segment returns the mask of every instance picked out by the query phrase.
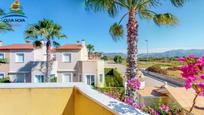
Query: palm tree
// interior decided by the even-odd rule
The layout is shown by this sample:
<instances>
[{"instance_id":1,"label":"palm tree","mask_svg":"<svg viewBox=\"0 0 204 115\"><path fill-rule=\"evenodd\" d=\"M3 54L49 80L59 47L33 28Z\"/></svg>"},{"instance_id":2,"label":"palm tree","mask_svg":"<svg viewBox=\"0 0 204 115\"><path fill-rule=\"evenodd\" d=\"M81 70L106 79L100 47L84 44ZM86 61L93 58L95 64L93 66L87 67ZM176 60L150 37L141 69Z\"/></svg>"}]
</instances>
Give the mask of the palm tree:
<instances>
[{"instance_id":1,"label":"palm tree","mask_svg":"<svg viewBox=\"0 0 204 115\"><path fill-rule=\"evenodd\" d=\"M94 45L90 44L87 45L88 52L88 56L90 59L90 55L94 52L95 48L94 50Z\"/></svg>"},{"instance_id":2,"label":"palm tree","mask_svg":"<svg viewBox=\"0 0 204 115\"><path fill-rule=\"evenodd\" d=\"M57 47L61 45L56 41L56 39L65 38L66 36L65 34L61 33L62 29L61 26L55 23L51 20L47 19L42 19L44 20L40 20L38 23L31 25L26 29L25 34L25 40L29 40L33 42L34 45L38 46L42 46L42 42L40 41L45 41L46 43L46 64L45 81L48 82L49 80L50 65L51 57L50 53L51 47L52 46Z\"/></svg>"},{"instance_id":3,"label":"palm tree","mask_svg":"<svg viewBox=\"0 0 204 115\"><path fill-rule=\"evenodd\" d=\"M125 9L127 12L122 17L120 21L113 24L110 28L109 32L114 40L117 40L123 37L124 32L123 27L121 23L123 19L127 16L129 16L127 26L127 34L128 32L127 39L128 46L127 67L127 78L128 80L134 78L138 75L138 70L137 55L138 51L137 47L138 41L137 35L138 37L138 29L139 25L138 24L137 17L141 17L143 19L148 19L152 20L158 25L173 25L177 23L177 19L176 18L173 14L169 13L157 13L151 10L151 6L157 7L163 4L163 0L86 0L85 3L88 9L91 9L95 11L107 11L110 16L113 17L120 11L118 10ZM172 4L173 6L178 7L183 6L183 4L188 0L169 0ZM128 95L130 95L130 91L127 91Z\"/></svg>"},{"instance_id":4,"label":"palm tree","mask_svg":"<svg viewBox=\"0 0 204 115\"><path fill-rule=\"evenodd\" d=\"M12 26L9 24L2 22L0 24L0 32L7 31L13 31ZM3 10L1 8L0 11L0 16L5 14Z\"/></svg>"}]
</instances>

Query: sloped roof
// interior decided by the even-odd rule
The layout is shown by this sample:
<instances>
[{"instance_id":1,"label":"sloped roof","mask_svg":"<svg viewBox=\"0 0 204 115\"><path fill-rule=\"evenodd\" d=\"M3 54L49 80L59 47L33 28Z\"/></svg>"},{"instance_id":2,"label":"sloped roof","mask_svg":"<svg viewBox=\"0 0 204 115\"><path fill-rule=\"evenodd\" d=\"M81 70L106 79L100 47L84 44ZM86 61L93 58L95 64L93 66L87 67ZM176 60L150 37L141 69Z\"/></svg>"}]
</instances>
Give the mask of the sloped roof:
<instances>
[{"instance_id":1,"label":"sloped roof","mask_svg":"<svg viewBox=\"0 0 204 115\"><path fill-rule=\"evenodd\" d=\"M81 44L66 44L64 45L63 45L55 49L56 50L81 50L82 46Z\"/></svg>"},{"instance_id":2,"label":"sloped roof","mask_svg":"<svg viewBox=\"0 0 204 115\"><path fill-rule=\"evenodd\" d=\"M0 46L0 50L33 50L34 48L35 47L31 44L11 44L13 45Z\"/></svg>"},{"instance_id":3,"label":"sloped roof","mask_svg":"<svg viewBox=\"0 0 204 115\"><path fill-rule=\"evenodd\" d=\"M188 111L188 109L189 111L193 103L193 100L195 96L195 91L192 89L187 90L183 87L179 87L175 88L171 87L168 87L166 88L170 95L180 106ZM192 112L193 114L198 115L203 115L204 113L204 98L199 96L196 100L196 103L194 108Z\"/></svg>"}]
</instances>

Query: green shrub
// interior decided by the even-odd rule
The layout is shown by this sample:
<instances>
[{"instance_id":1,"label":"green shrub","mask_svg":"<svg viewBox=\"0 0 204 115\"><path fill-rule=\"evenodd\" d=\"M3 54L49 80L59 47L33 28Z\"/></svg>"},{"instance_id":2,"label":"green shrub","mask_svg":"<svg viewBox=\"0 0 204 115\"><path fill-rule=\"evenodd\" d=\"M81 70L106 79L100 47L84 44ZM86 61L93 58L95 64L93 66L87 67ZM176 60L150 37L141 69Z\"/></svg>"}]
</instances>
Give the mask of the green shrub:
<instances>
[{"instance_id":1,"label":"green shrub","mask_svg":"<svg viewBox=\"0 0 204 115\"><path fill-rule=\"evenodd\" d=\"M163 69L162 69L160 65L156 64L156 65L151 66L146 69L146 70L157 73L165 75L167 75L167 70Z\"/></svg>"},{"instance_id":2,"label":"green shrub","mask_svg":"<svg viewBox=\"0 0 204 115\"><path fill-rule=\"evenodd\" d=\"M123 79L121 75L116 69L110 68L105 68L105 83L106 87L123 87Z\"/></svg>"},{"instance_id":3,"label":"green shrub","mask_svg":"<svg viewBox=\"0 0 204 115\"><path fill-rule=\"evenodd\" d=\"M7 59L3 58L5 59L0 59L0 63L7 63Z\"/></svg>"},{"instance_id":4,"label":"green shrub","mask_svg":"<svg viewBox=\"0 0 204 115\"><path fill-rule=\"evenodd\" d=\"M57 77L52 77L50 80L50 82L57 82Z\"/></svg>"},{"instance_id":5,"label":"green shrub","mask_svg":"<svg viewBox=\"0 0 204 115\"><path fill-rule=\"evenodd\" d=\"M11 83L9 79L10 78L2 78L1 80L0 78L0 83Z\"/></svg>"},{"instance_id":6,"label":"green shrub","mask_svg":"<svg viewBox=\"0 0 204 115\"><path fill-rule=\"evenodd\" d=\"M117 63L121 64L123 60L122 56L115 56L113 60L116 64Z\"/></svg>"}]
</instances>

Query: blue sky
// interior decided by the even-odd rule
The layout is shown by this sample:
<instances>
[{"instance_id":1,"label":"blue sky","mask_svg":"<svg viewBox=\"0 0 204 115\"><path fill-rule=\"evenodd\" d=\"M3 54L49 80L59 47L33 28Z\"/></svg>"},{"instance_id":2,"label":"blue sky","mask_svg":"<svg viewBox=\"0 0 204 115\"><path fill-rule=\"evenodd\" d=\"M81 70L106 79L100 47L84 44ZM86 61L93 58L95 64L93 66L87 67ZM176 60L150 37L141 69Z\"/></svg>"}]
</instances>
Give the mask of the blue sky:
<instances>
[{"instance_id":1,"label":"blue sky","mask_svg":"<svg viewBox=\"0 0 204 115\"><path fill-rule=\"evenodd\" d=\"M77 40L85 39L87 43L94 44L97 51L108 52L121 52L126 53L127 46L126 41L126 36L121 40L115 43L111 38L108 32L110 25L115 22L120 20L121 15L126 11L122 11L117 17L113 18L109 17L106 13L98 12L100 13L95 13L90 11L86 11L82 2L84 0L20 0L22 6L25 13L28 18L27 22L19 27L15 27L15 32L5 32L0 34L0 39L6 43L4 44L20 43L24 43L24 31L29 24L35 23L39 20L45 18L52 19L63 27L63 32L69 37L64 40L60 40L60 44L71 43L76 43ZM179 24L175 26L171 27L162 26L158 27L151 21L138 19L140 25L139 28L139 52L146 52L146 48L145 39L149 40L149 44L150 52L160 52L172 49L204 49L204 10L204 0L190 0L184 7L180 8L174 8L169 4L165 4L154 11L163 12L170 12L176 15L179 20ZM4 9L6 13L9 12L9 7L13 0L0 0L0 8ZM124 26L125 28L127 20L123 20Z\"/></svg>"}]
</instances>

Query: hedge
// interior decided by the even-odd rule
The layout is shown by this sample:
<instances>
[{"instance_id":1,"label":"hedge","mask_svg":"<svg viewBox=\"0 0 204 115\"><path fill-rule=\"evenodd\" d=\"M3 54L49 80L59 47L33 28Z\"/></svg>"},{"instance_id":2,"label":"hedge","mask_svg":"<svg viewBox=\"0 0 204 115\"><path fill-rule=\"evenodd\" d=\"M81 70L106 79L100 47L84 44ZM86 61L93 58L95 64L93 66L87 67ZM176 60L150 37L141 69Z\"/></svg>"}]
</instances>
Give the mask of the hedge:
<instances>
[{"instance_id":1,"label":"hedge","mask_svg":"<svg viewBox=\"0 0 204 115\"><path fill-rule=\"evenodd\" d=\"M105 83L106 87L123 87L123 79L121 75L117 70L118 69L109 68L105 68Z\"/></svg>"}]
</instances>

